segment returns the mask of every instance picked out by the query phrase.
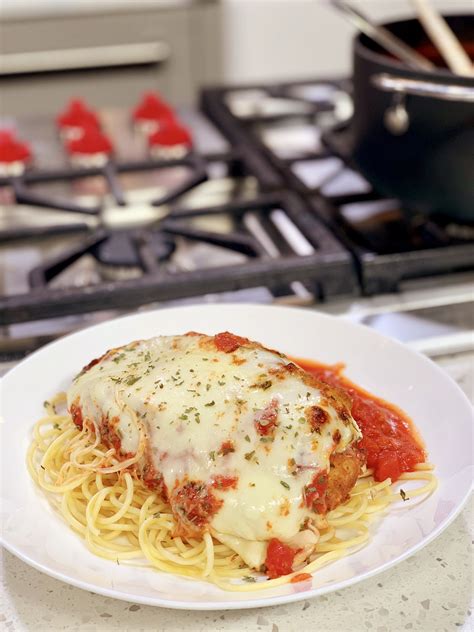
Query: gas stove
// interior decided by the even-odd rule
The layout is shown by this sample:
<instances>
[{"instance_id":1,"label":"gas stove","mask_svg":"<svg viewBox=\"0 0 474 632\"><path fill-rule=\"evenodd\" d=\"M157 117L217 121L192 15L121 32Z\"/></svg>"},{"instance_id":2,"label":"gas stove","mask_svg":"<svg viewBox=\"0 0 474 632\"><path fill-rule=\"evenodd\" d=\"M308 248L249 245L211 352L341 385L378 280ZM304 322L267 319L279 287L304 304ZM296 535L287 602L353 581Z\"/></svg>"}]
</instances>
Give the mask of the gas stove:
<instances>
[{"instance_id":1,"label":"gas stove","mask_svg":"<svg viewBox=\"0 0 474 632\"><path fill-rule=\"evenodd\" d=\"M268 86L250 86L205 90L202 95L202 111L183 108L166 111L182 130L172 141L166 127L147 124L138 129L135 113L111 108L93 114L106 141L101 147L114 149L97 159L74 160L63 129L54 120L43 117L1 121L15 138L25 142L33 160L24 168L0 171L0 356L13 360L62 334L128 311L194 301L279 302L314 306L333 313L347 313L362 320L397 310L394 300L419 317L419 310L448 308L452 314L437 319L436 336L464 334L468 322L459 323L459 305L468 315L474 267L474 227L456 225L442 217L428 220L406 215L395 200L384 199L353 169L346 151L347 122L353 110L347 81L316 81ZM160 151L148 140L153 134L159 146Z\"/></svg>"},{"instance_id":2,"label":"gas stove","mask_svg":"<svg viewBox=\"0 0 474 632\"><path fill-rule=\"evenodd\" d=\"M325 224L354 257L362 292L366 295L397 291L403 281L474 268L474 225L458 225L445 216L427 217L408 214L398 201L381 195L358 173L351 160L351 136L350 119L352 112L349 82L343 81L294 82L275 85L212 89L204 92L202 98L203 109L229 137L256 148L290 189L297 192L308 201L310 212Z\"/></svg>"}]
</instances>

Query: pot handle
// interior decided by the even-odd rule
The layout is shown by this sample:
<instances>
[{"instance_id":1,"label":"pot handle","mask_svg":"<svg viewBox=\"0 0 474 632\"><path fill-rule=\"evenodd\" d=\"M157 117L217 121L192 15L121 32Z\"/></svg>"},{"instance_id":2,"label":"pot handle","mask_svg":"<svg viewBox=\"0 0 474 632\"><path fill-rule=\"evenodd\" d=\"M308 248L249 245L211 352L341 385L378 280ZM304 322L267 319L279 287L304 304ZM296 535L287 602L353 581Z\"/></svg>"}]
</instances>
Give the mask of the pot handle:
<instances>
[{"instance_id":1,"label":"pot handle","mask_svg":"<svg viewBox=\"0 0 474 632\"><path fill-rule=\"evenodd\" d=\"M382 91L405 95L407 94L416 96L432 98L442 100L464 102L474 102L474 87L457 84L448 84L438 83L417 79L412 79L404 77L391 75L387 73L382 73L371 76L371 83L376 87Z\"/></svg>"}]
</instances>

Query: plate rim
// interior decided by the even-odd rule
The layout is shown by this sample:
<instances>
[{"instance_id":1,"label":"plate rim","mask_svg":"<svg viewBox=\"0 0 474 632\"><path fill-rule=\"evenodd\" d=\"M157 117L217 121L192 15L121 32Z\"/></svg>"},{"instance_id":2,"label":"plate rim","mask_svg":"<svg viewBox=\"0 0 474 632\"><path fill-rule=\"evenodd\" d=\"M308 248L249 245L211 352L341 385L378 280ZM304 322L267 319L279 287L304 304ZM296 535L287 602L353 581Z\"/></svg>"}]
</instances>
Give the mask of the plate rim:
<instances>
[{"instance_id":1,"label":"plate rim","mask_svg":"<svg viewBox=\"0 0 474 632\"><path fill-rule=\"evenodd\" d=\"M415 545L399 556L370 571L328 586L310 589L304 592L266 598L262 597L251 601L222 602L218 604L214 601L186 602L167 600L160 598L151 599L125 592L118 592L114 589L109 589L75 579L42 565L5 543L3 535L0 535L0 544L13 555L30 566L47 575L62 582L92 593L126 602L185 611L215 611L253 609L281 605L319 597L329 593L344 589L381 574L411 557L427 546L441 534L455 520L465 507L472 491L472 484L462 500L451 514L433 531L419 543Z\"/></svg>"},{"instance_id":2,"label":"plate rim","mask_svg":"<svg viewBox=\"0 0 474 632\"><path fill-rule=\"evenodd\" d=\"M454 509L422 541L415 544L394 559L388 561L375 568L338 582L283 596L264 597L264 591L257 593L262 596L250 601L198 601L189 602L164 599L159 597L151 598L92 584L55 570L37 561L9 542L1 529L0 534L0 544L13 555L35 569L55 579L84 590L123 601L179 610L214 611L248 609L267 607L285 604L318 597L359 583L386 571L412 556L432 542L455 520L465 507L474 487L473 480ZM300 307L236 302L223 304L213 303L163 307L136 313L131 313L99 323L85 327L52 341L27 356L0 378L0 388L4 388L5 383L14 378L16 372L36 356L45 353L56 346L60 346L67 340L79 337L89 331L105 328L111 324L135 319L153 314L160 314L172 311L219 310L246 310L277 311L291 313L304 313L329 321L338 320L357 330L369 331L378 338L411 354L451 383L458 397L472 410L472 406L467 396L451 376L429 358L416 350L401 342L377 331L362 323L354 322L338 315L327 314L311 307Z\"/></svg>"}]
</instances>

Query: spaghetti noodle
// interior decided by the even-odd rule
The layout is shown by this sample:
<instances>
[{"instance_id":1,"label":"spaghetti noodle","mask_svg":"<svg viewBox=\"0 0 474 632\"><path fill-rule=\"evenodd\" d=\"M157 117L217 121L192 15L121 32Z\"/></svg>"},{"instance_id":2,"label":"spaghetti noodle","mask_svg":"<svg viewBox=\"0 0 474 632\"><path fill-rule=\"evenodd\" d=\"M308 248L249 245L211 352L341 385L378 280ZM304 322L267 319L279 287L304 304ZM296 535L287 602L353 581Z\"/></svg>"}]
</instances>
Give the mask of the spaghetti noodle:
<instances>
[{"instance_id":1,"label":"spaghetti noodle","mask_svg":"<svg viewBox=\"0 0 474 632\"><path fill-rule=\"evenodd\" d=\"M211 582L226 590L238 591L259 590L293 581L309 580L311 572L364 546L370 538L369 524L384 512L391 503L429 494L437 487L431 464L422 463L415 466L415 471L402 474L397 483L413 481L423 484L407 491L397 489L389 478L376 483L370 469L365 469L352 490L349 499L327 514L327 526L319 530L320 536L314 552L296 571L275 579L268 579L252 570L236 552L213 537L212 531L206 531L201 539L176 536L176 521L169 504L148 489L138 477L134 468L134 459L123 461L115 458L115 450L102 444L91 426L84 424L82 431L74 424L70 415L58 413L58 408L65 405L65 394L59 394L53 401L45 403L47 415L34 426L33 440L28 451L27 463L30 474L71 528L81 536L94 554L117 563L147 564L157 570Z\"/></svg>"}]
</instances>

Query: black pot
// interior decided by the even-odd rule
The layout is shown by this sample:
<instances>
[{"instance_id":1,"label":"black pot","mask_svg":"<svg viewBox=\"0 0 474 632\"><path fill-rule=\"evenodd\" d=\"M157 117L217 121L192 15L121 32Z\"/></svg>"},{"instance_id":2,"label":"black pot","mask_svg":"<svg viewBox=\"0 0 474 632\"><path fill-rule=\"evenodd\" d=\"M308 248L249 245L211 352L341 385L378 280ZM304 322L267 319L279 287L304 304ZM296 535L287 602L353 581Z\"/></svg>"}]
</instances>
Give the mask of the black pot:
<instances>
[{"instance_id":1,"label":"black pot","mask_svg":"<svg viewBox=\"0 0 474 632\"><path fill-rule=\"evenodd\" d=\"M354 39L354 113L350 128L353 162L376 190L385 195L400 199L407 211L426 214L437 213L464 221L474 221L474 78L457 76L444 69L428 72L415 70L391 58L366 36L360 35ZM396 35L418 50L427 46L427 38L418 20L407 20L385 25ZM474 43L474 16L455 16L446 19L461 41Z\"/></svg>"}]
</instances>

